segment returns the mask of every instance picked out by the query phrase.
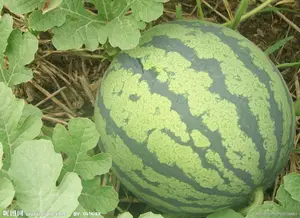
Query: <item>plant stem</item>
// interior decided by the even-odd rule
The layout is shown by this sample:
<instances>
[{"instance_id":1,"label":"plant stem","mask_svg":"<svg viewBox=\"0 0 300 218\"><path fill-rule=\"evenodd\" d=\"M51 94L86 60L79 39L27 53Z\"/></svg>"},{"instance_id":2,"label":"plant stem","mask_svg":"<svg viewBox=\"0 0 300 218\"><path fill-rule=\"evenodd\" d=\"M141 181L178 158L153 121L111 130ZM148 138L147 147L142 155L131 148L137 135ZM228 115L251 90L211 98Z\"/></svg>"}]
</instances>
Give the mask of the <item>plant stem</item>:
<instances>
[{"instance_id":1,"label":"plant stem","mask_svg":"<svg viewBox=\"0 0 300 218\"><path fill-rule=\"evenodd\" d=\"M251 203L246 207L239 210L238 212L245 216L246 216L250 209L254 208L254 207L262 204L264 200L264 192L263 187L259 187L254 191L253 195L253 199Z\"/></svg>"},{"instance_id":2,"label":"plant stem","mask_svg":"<svg viewBox=\"0 0 300 218\"><path fill-rule=\"evenodd\" d=\"M267 0L260 5L254 9L250 11L241 17L240 21L243 21L256 14L266 7L275 0ZM232 21L229 21L223 24L224 26L228 26L232 25Z\"/></svg>"},{"instance_id":3,"label":"plant stem","mask_svg":"<svg viewBox=\"0 0 300 218\"><path fill-rule=\"evenodd\" d=\"M183 18L182 7L180 3L176 5L176 18L178 19L182 19Z\"/></svg>"},{"instance_id":4,"label":"plant stem","mask_svg":"<svg viewBox=\"0 0 300 218\"><path fill-rule=\"evenodd\" d=\"M294 103L294 108L296 115L296 116L300 116L300 99L297 99Z\"/></svg>"},{"instance_id":5,"label":"plant stem","mask_svg":"<svg viewBox=\"0 0 300 218\"><path fill-rule=\"evenodd\" d=\"M235 30L236 28L237 30L237 27L242 16L247 9L248 5L248 0L242 0L238 8L235 16L231 26L231 29Z\"/></svg>"},{"instance_id":6,"label":"plant stem","mask_svg":"<svg viewBox=\"0 0 300 218\"><path fill-rule=\"evenodd\" d=\"M201 0L196 0L197 5L197 9L199 17L200 20L204 20L204 14L203 13Z\"/></svg>"}]
</instances>

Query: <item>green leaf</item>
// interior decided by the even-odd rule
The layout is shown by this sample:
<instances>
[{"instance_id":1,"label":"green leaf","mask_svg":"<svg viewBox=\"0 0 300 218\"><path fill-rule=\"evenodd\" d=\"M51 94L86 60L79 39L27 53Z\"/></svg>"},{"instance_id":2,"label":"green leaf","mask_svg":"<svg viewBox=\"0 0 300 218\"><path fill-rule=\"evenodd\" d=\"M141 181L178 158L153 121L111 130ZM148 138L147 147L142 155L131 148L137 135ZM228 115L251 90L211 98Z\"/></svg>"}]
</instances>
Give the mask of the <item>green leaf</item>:
<instances>
[{"instance_id":1,"label":"green leaf","mask_svg":"<svg viewBox=\"0 0 300 218\"><path fill-rule=\"evenodd\" d=\"M0 0L0 12L3 8L3 0ZM1 14L0 17L1 19ZM1 38L1 37L0 36L0 38Z\"/></svg>"},{"instance_id":2,"label":"green leaf","mask_svg":"<svg viewBox=\"0 0 300 218\"><path fill-rule=\"evenodd\" d=\"M48 13L44 14L40 10L34 11L31 14L28 21L29 26L34 30L42 31L46 31L56 26L60 26L64 24L66 20L65 12L60 9L55 9L57 10L53 10Z\"/></svg>"},{"instance_id":3,"label":"green leaf","mask_svg":"<svg viewBox=\"0 0 300 218\"><path fill-rule=\"evenodd\" d=\"M119 47L123 50L127 50L135 47L138 45L141 34L139 30L139 23L135 20L133 16L125 16L127 17L123 17L120 19L115 19L108 24L106 29L108 33L109 41L110 44L114 47Z\"/></svg>"},{"instance_id":4,"label":"green leaf","mask_svg":"<svg viewBox=\"0 0 300 218\"><path fill-rule=\"evenodd\" d=\"M14 188L11 182L6 178L0 174L0 211L1 213L1 210L7 208L11 203L14 197L15 193ZM3 150L3 146L1 142L0 143L0 170L2 167L2 162Z\"/></svg>"},{"instance_id":5,"label":"green leaf","mask_svg":"<svg viewBox=\"0 0 300 218\"><path fill-rule=\"evenodd\" d=\"M56 8L62 4L63 0L50 0L49 3L49 4L44 5L43 9L42 7L43 14L45 14L50 11Z\"/></svg>"},{"instance_id":6,"label":"green leaf","mask_svg":"<svg viewBox=\"0 0 300 218\"><path fill-rule=\"evenodd\" d=\"M7 170L9 168L11 161L11 157L14 151L20 144L26 140L30 140L38 136L41 130L42 124L41 118L42 116L42 112L34 106L26 104L26 106L24 100L16 99L12 92L13 91L4 84L0 82L0 103L1 101L0 110L0 141L2 142L5 155L3 170Z\"/></svg>"},{"instance_id":7,"label":"green leaf","mask_svg":"<svg viewBox=\"0 0 300 218\"><path fill-rule=\"evenodd\" d=\"M56 182L61 170L63 163L62 156L54 151L51 141L45 140L34 140L24 142L16 149L12 157L12 163L9 172L13 180L15 187L17 201L19 206L23 209L25 213L32 212L36 212L43 213L42 217L60 218L69 217L78 205L78 198L82 190L81 181L76 173L70 173L66 174L59 186L56 188ZM53 214L58 212L64 214ZM37 217L28 215L28 217Z\"/></svg>"},{"instance_id":8,"label":"green leaf","mask_svg":"<svg viewBox=\"0 0 300 218\"><path fill-rule=\"evenodd\" d=\"M72 215L71 218L95 218L95 217L99 218L103 218L104 217L100 215L99 212L95 212L98 214L96 214L90 211L85 210L80 204L75 210ZM106 216L105 218L107 218Z\"/></svg>"},{"instance_id":9,"label":"green leaf","mask_svg":"<svg viewBox=\"0 0 300 218\"><path fill-rule=\"evenodd\" d=\"M148 213L145 213L139 216L139 218L165 218L163 216L159 214L155 214L151 212L146 212Z\"/></svg>"},{"instance_id":10,"label":"green leaf","mask_svg":"<svg viewBox=\"0 0 300 218\"><path fill-rule=\"evenodd\" d=\"M293 211L296 212L296 211L300 212L300 202L293 199L291 195L285 190L284 185L281 185L277 191L276 198L281 206L289 211Z\"/></svg>"},{"instance_id":11,"label":"green leaf","mask_svg":"<svg viewBox=\"0 0 300 218\"><path fill-rule=\"evenodd\" d=\"M281 40L280 40L265 50L265 54L268 55L272 54L273 53L277 50L279 49L286 44L286 43L294 38L293 36L288 36L290 37L285 38Z\"/></svg>"},{"instance_id":12,"label":"green leaf","mask_svg":"<svg viewBox=\"0 0 300 218\"><path fill-rule=\"evenodd\" d=\"M146 22L150 22L157 19L162 15L164 7L163 6L160 2L151 0L141 0L137 1L131 1L134 2L131 6L132 11L135 17L137 17L141 20L145 21Z\"/></svg>"},{"instance_id":13,"label":"green leaf","mask_svg":"<svg viewBox=\"0 0 300 218\"><path fill-rule=\"evenodd\" d=\"M28 64L34 60L34 56L38 48L38 40L29 32L22 34L20 30L16 29L17 30L13 30L8 39L8 43L5 54L7 58L8 62L7 68L1 60L0 67L0 82L4 82L7 86L11 87L18 84L29 81L32 77L32 71L28 68L23 67Z\"/></svg>"},{"instance_id":14,"label":"green leaf","mask_svg":"<svg viewBox=\"0 0 300 218\"><path fill-rule=\"evenodd\" d=\"M28 13L36 9L36 8L40 8L44 3L45 0L4 0L4 2L11 11L17 14L23 14Z\"/></svg>"},{"instance_id":15,"label":"green leaf","mask_svg":"<svg viewBox=\"0 0 300 218\"><path fill-rule=\"evenodd\" d=\"M76 49L80 48L84 45L88 50L95 50L100 44L104 44L108 40L112 46L121 48L122 50L131 49L138 45L141 35L140 30L145 26L145 22L149 22L156 19L163 14L163 4L166 0L143 0L139 1L133 0L120 0L116 1L106 0L87 0L91 3L94 4L99 14L95 14L89 11L84 8L84 0L64 0L61 5L45 14L40 11L34 11L29 17L29 24L30 28L40 31L44 31L52 28L54 46L59 50ZM131 8L132 14L126 14Z\"/></svg>"},{"instance_id":16,"label":"green leaf","mask_svg":"<svg viewBox=\"0 0 300 218\"><path fill-rule=\"evenodd\" d=\"M15 193L14 188L11 182L7 178L3 177L1 178L0 179L0 210L7 208L11 203L14 197Z\"/></svg>"},{"instance_id":17,"label":"green leaf","mask_svg":"<svg viewBox=\"0 0 300 218\"><path fill-rule=\"evenodd\" d=\"M242 218L245 216L243 216L239 213L238 213L231 209L224 209L226 210L222 210L212 214L208 215L207 218Z\"/></svg>"},{"instance_id":18,"label":"green leaf","mask_svg":"<svg viewBox=\"0 0 300 218\"><path fill-rule=\"evenodd\" d=\"M290 173L284 177L284 187L286 191L290 194L293 199L299 202L300 202L300 175L295 173Z\"/></svg>"},{"instance_id":19,"label":"green leaf","mask_svg":"<svg viewBox=\"0 0 300 218\"><path fill-rule=\"evenodd\" d=\"M98 142L99 138L99 134L96 128L94 123L90 120L86 118L75 118L70 121L68 125L68 132L63 125L57 125L54 129L53 136L53 140L56 152L62 152L67 154L67 158L64 163L64 170L68 172L75 172L83 178L87 180L92 179L97 175L104 174L108 172L112 164L112 160L110 155L106 153L102 153L95 155L91 157L86 153L90 150L93 149Z\"/></svg>"},{"instance_id":20,"label":"green leaf","mask_svg":"<svg viewBox=\"0 0 300 218\"><path fill-rule=\"evenodd\" d=\"M277 204L271 201L265 201L264 204L255 207L250 210L247 215L246 218L256 218L260 217L269 218L274 218L274 215L279 218L283 218L287 217L283 214L286 213L285 209L281 207Z\"/></svg>"},{"instance_id":21,"label":"green leaf","mask_svg":"<svg viewBox=\"0 0 300 218\"><path fill-rule=\"evenodd\" d=\"M124 212L126 213L123 213L117 216L119 217L116 218L133 218L133 216L128 212Z\"/></svg>"},{"instance_id":22,"label":"green leaf","mask_svg":"<svg viewBox=\"0 0 300 218\"><path fill-rule=\"evenodd\" d=\"M0 170L2 168L3 164L2 157L3 159L3 146L1 142L0 143Z\"/></svg>"},{"instance_id":23,"label":"green leaf","mask_svg":"<svg viewBox=\"0 0 300 218\"><path fill-rule=\"evenodd\" d=\"M102 187L100 186L100 182L98 178L96 178L92 180L84 180L82 181L83 189L81 196L79 198L80 205L86 210L89 211L93 211L100 212L104 214L113 210L117 207L119 201L118 198L118 193L110 186L106 186Z\"/></svg>"},{"instance_id":24,"label":"green leaf","mask_svg":"<svg viewBox=\"0 0 300 218\"><path fill-rule=\"evenodd\" d=\"M13 19L10 15L6 14L2 17L0 17L0 30L1 28L0 35L0 56L2 59L2 56L6 49L8 42L7 43L9 36L10 35L13 29ZM0 68L0 73L1 71L1 66ZM0 8L2 8L1 6L0 4Z\"/></svg>"}]
</instances>

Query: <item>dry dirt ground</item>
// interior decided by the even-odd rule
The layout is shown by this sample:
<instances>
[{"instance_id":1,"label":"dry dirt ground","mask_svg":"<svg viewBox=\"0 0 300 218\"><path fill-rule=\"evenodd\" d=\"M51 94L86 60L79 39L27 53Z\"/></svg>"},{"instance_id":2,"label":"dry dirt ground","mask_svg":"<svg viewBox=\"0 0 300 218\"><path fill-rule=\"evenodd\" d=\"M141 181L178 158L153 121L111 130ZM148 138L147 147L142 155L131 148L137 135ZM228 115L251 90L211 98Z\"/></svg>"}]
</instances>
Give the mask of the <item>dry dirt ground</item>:
<instances>
[{"instance_id":1,"label":"dry dirt ground","mask_svg":"<svg viewBox=\"0 0 300 218\"><path fill-rule=\"evenodd\" d=\"M78 116L90 117L93 112L93 102L102 77L110 62L102 57L106 56L102 47L93 53L84 50L78 51L56 51L52 45L50 39L51 35L48 32L41 35L39 50L35 60L30 66L34 72L34 79L28 83L18 86L15 93L18 97L23 98L29 103L36 105L42 110L44 114L43 119L47 125L52 126L57 123L66 124L70 118ZM279 40L289 36L294 36L294 39L290 41L277 51L270 56L275 64L300 61L300 32L296 27L300 28L300 5L299 0L291 0L287 1L282 1L278 7L289 9L291 11L269 12L260 13L241 23L238 29L240 33L249 39L264 50ZM219 23L224 23L225 19L233 15L238 5L239 1L233 0L228 0L227 5L222 0L216 1L206 0L202 1L204 14L206 20ZM179 2L182 6L184 18L197 18L196 0L184 0L180 1L171 1L165 4L164 16L154 23L161 22L166 22L176 18L175 7ZM282 73L291 93L293 100L300 98L300 93L299 76L300 68L294 67L281 69ZM300 153L292 153L290 161L281 175L283 175L289 172L300 172ZM132 205L137 204L135 199L126 197L125 192L121 190L121 195L125 196L121 201L123 209L127 207L136 208ZM277 181L273 188L265 198L272 199L282 176L279 176ZM298 144L299 136L299 125L297 125L297 135L295 139L295 146L299 148ZM255 7L259 2L258 0L256 4L249 6L248 10ZM16 18L15 25L22 25ZM136 213L141 209L134 209Z\"/></svg>"}]
</instances>

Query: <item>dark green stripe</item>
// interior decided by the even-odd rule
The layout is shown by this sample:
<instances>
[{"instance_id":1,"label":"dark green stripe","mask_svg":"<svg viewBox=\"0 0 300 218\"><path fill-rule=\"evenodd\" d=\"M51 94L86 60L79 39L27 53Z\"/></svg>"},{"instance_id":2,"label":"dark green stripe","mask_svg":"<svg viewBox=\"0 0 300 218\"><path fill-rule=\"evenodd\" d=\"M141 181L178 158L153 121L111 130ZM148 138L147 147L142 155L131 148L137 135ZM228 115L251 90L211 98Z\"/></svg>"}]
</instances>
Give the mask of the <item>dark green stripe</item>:
<instances>
[{"instance_id":1,"label":"dark green stripe","mask_svg":"<svg viewBox=\"0 0 300 218\"><path fill-rule=\"evenodd\" d=\"M169 99L171 103L171 109L177 112L180 116L182 121L187 125L187 129L190 134L194 130L198 130L207 137L211 140L212 144L211 149L217 152L221 150L222 152L226 152L222 145L222 141L221 137L219 133L210 131L207 127L203 122L201 117L194 117L190 112L187 100L183 95L179 95L172 92L168 89L168 84L157 81L156 77L157 73L152 70L144 70L142 65L139 59L135 59L125 54L123 54L118 56L119 63L122 63L122 67L125 69L132 69L134 74L142 74L140 81L144 81L148 83L151 93L156 93ZM233 167L225 157L225 153L222 155L224 153L219 153L225 167L226 168L232 171L247 184L251 187L255 186L253 185L250 174L244 171L238 169L234 169ZM202 163L203 167L207 169L212 169L219 172L220 176L224 179L225 183L228 182L216 166L208 162L205 156L207 151L204 149L194 146L192 146L193 151L199 155ZM178 138L171 138L174 140L178 140ZM192 144L185 145L190 146L194 144ZM240 191L243 193L243 190Z\"/></svg>"},{"instance_id":2,"label":"dark green stripe","mask_svg":"<svg viewBox=\"0 0 300 218\"><path fill-rule=\"evenodd\" d=\"M143 162L144 166L148 166L153 169L158 173L167 177L172 177L177 179L192 186L196 190L203 193L228 197L236 196L237 195L229 192L220 191L202 187L195 181L186 176L181 169L176 166L170 166L166 164L159 162L155 154L150 152L147 147L147 139L144 144L139 143L135 140L128 137L125 131L117 126L110 116L110 112L103 103L103 98L100 92L99 94L98 103L99 112L106 121L106 130L107 134L118 134L133 154L138 156ZM139 73L150 76L148 73L143 74L141 71L141 67L138 61L124 54L121 54L116 57L119 63L122 63L124 68L127 69L131 68L134 73ZM156 80L149 81L149 87L154 90L157 90L160 85ZM189 117L193 123L197 125L193 117ZM185 114L187 110L183 110ZM105 149L104 145L101 149ZM183 105L179 105L178 104L179 108Z\"/></svg>"},{"instance_id":3,"label":"dark green stripe","mask_svg":"<svg viewBox=\"0 0 300 218\"><path fill-rule=\"evenodd\" d=\"M204 205L202 206L198 204L194 203L185 203L181 202L176 199L172 198L168 198L157 194L153 192L149 189L143 187L135 181L130 178L129 176L124 173L120 169L117 165L113 163L112 169L119 175L121 180L123 178L131 183L139 192L140 193L147 194L145 195L155 197L172 205L176 207L189 207L202 208L207 209L216 210L221 207L231 207L233 203L224 202L223 204L213 205ZM155 185L156 184L146 179L143 174L138 171L135 171L135 173L145 180L147 183ZM155 208L161 211L167 213L171 213L175 211L170 211L167 209L163 207L155 206L153 205ZM148 202L147 199L140 197L138 193L132 193L134 194L144 202L145 202L151 205L151 202ZM247 201L243 202L238 202L238 206L235 208L240 208L246 205ZM198 200L199 202L199 199L191 198L186 198L186 200L189 200L193 201ZM184 212L190 212L188 211L181 211Z\"/></svg>"},{"instance_id":4,"label":"dark green stripe","mask_svg":"<svg viewBox=\"0 0 300 218\"><path fill-rule=\"evenodd\" d=\"M274 153L275 158L275 162L272 169L266 169L263 158L265 157L266 151L263 147L262 140L259 144L259 141L256 141L256 145L261 155L259 168L265 172L264 178L267 183L271 180L274 180L274 176L277 177L277 175L274 175L276 164L275 164L279 157L281 149L282 144L283 128L283 113L279 110L279 106L275 99L274 93L271 88L270 83L271 79L267 73L263 70L256 66L252 62L252 57L250 56L251 52L249 49L238 44L240 42L236 38L225 35L222 31L217 31L215 30L214 34L218 36L222 41L232 48L238 56L240 61L244 64L244 66L248 69L255 75L258 77L259 81L265 85L267 89L270 96L269 100L270 104L270 115L275 124L274 127L274 132L277 142L277 150L275 154ZM212 28L207 26L201 27L204 32L213 30ZM279 71L274 69L274 73L277 73L279 77ZM214 29L218 29L216 26ZM269 62L273 65L274 67L273 63ZM285 86L284 84L281 85Z\"/></svg>"},{"instance_id":5,"label":"dark green stripe","mask_svg":"<svg viewBox=\"0 0 300 218\"><path fill-rule=\"evenodd\" d=\"M224 184L229 184L230 182L228 178L225 178L216 166L211 164L207 161L205 155L207 150L194 146L193 142L194 143L192 139L191 138L188 142L184 142L179 138L181 137L176 136L173 132L168 129L163 129L162 131L175 141L176 143L187 146L192 146L193 151L198 154L201 160L202 164L203 167L207 169L212 169L218 172L221 177L224 181L223 185ZM189 125L187 125L189 134L191 134L191 130L189 129ZM171 101L175 99L170 99Z\"/></svg>"},{"instance_id":6,"label":"dark green stripe","mask_svg":"<svg viewBox=\"0 0 300 218\"><path fill-rule=\"evenodd\" d=\"M224 34L221 26L212 26L200 23L201 22L187 22L178 21L174 22L185 26L189 28L201 28L201 31L206 32L210 32L214 34L220 38L225 44L232 48L239 57L239 58L248 69L259 78L259 81L265 85L270 95L269 101L271 106L270 110L270 114L275 123L275 129L274 133L276 137L277 141L277 150L275 154L275 161L278 160L280 153L282 144L283 122L283 114L280 112L278 103L276 102L273 91L271 89L269 82L271 79L267 73L256 66L252 62L251 52L249 49L238 44L239 40L233 37ZM264 163L264 159L266 152L261 143L256 144L258 149L261 154L259 164L259 168L263 170L266 173L264 182L268 183L273 180L274 180L277 175L274 174L276 170L278 174L280 170L275 168L281 167L276 164L275 163L272 169L267 169ZM273 67L274 73L277 73L279 77L281 77L282 85L286 87L283 80L278 70L270 60L270 63ZM252 42L245 38L249 43L253 43ZM286 94L289 95L287 88L286 90Z\"/></svg>"},{"instance_id":7,"label":"dark green stripe","mask_svg":"<svg viewBox=\"0 0 300 218\"><path fill-rule=\"evenodd\" d=\"M233 95L226 89L225 78L220 66L220 62L215 59L198 59L195 51L187 46L183 44L183 42L177 39L170 38L167 36L155 36L150 43L145 44L145 46L150 45L171 52L176 52L192 63L191 67L197 72L202 72L200 71L208 72L213 81L210 91L217 94L222 98L237 105L237 111L239 118L238 122L242 131L244 131L254 142L257 145L261 144L263 140L258 130L256 118L251 111L247 99L240 96ZM182 97L186 101L182 104L178 105L179 114L183 114L182 119L187 124L190 129L198 129L207 137L212 141L210 149L218 153L224 163L224 167L234 172L235 175L243 180L248 185L253 188L254 184L251 175L247 172L235 168L229 161L226 155L226 149L222 144L222 139L219 133L210 131L203 122L201 117L193 117L189 112L187 101ZM161 96L170 91L169 91L158 92ZM153 93L158 90L153 88ZM200 124L201 128L197 128ZM171 94L168 94L168 99ZM200 160L203 160L202 156ZM205 156L204 160L206 160Z\"/></svg>"}]
</instances>

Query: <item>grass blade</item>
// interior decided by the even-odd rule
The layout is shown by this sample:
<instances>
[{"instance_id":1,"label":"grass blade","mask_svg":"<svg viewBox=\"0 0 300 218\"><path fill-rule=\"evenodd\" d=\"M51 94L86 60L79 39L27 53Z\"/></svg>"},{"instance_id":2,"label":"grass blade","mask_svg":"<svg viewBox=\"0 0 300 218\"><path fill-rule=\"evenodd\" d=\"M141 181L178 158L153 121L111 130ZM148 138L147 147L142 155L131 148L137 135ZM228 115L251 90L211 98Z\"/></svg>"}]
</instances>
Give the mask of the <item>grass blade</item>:
<instances>
[{"instance_id":1,"label":"grass blade","mask_svg":"<svg viewBox=\"0 0 300 218\"><path fill-rule=\"evenodd\" d=\"M272 54L274 52L286 44L286 43L294 38L293 36L288 36L290 37L285 38L281 40L280 40L265 50L265 54L268 55Z\"/></svg>"},{"instance_id":2,"label":"grass blade","mask_svg":"<svg viewBox=\"0 0 300 218\"><path fill-rule=\"evenodd\" d=\"M236 14L232 23L231 28L235 30L237 27L240 21L242 16L247 9L248 5L248 0L242 0L237 10Z\"/></svg>"},{"instance_id":3,"label":"grass blade","mask_svg":"<svg viewBox=\"0 0 300 218\"><path fill-rule=\"evenodd\" d=\"M276 65L277 68L283 68L294 67L298 67L299 66L300 68L300 60L299 62L285 63Z\"/></svg>"},{"instance_id":4,"label":"grass blade","mask_svg":"<svg viewBox=\"0 0 300 218\"><path fill-rule=\"evenodd\" d=\"M179 19L183 19L183 15L182 8L181 4L177 4L176 7L176 18Z\"/></svg>"},{"instance_id":5,"label":"grass blade","mask_svg":"<svg viewBox=\"0 0 300 218\"><path fill-rule=\"evenodd\" d=\"M204 16L201 3L201 0L196 0L197 5L197 9L199 17L200 20L204 20Z\"/></svg>"}]
</instances>

